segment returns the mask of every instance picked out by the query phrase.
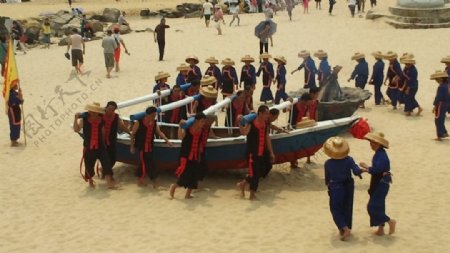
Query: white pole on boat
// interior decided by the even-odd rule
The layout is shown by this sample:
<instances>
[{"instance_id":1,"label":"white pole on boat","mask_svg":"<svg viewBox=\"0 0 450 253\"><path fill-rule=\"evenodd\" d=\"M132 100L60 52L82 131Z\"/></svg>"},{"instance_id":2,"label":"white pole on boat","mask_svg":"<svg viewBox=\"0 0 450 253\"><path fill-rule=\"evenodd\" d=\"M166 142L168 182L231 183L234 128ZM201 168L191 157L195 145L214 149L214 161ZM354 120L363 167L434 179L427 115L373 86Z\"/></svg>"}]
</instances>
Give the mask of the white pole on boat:
<instances>
[{"instance_id":1,"label":"white pole on boat","mask_svg":"<svg viewBox=\"0 0 450 253\"><path fill-rule=\"evenodd\" d=\"M274 109L282 110L290 106L292 106L298 102L298 97L294 97L292 102L288 101L283 102L283 103L270 107L269 110ZM255 113L250 113L252 114L245 115L240 123L242 125L244 125L254 120L255 119L257 114ZM292 107L291 109L291 116L292 114Z\"/></svg>"}]
</instances>

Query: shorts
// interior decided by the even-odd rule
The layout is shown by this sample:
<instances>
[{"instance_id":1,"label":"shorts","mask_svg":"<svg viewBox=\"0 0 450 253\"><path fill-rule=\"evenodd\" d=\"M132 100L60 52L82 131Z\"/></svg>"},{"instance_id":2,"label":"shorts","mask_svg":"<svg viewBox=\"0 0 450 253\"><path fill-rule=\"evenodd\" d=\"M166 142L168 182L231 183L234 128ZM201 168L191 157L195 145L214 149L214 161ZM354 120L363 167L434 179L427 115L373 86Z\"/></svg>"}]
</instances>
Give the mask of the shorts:
<instances>
[{"instance_id":1,"label":"shorts","mask_svg":"<svg viewBox=\"0 0 450 253\"><path fill-rule=\"evenodd\" d=\"M49 45L50 41L50 34L43 34L43 41L44 43L48 43Z\"/></svg>"},{"instance_id":2,"label":"shorts","mask_svg":"<svg viewBox=\"0 0 450 253\"><path fill-rule=\"evenodd\" d=\"M114 67L114 54L112 53L104 53L105 63L105 67L109 68L110 67Z\"/></svg>"},{"instance_id":3,"label":"shorts","mask_svg":"<svg viewBox=\"0 0 450 253\"><path fill-rule=\"evenodd\" d=\"M205 21L209 21L211 17L211 15L204 15Z\"/></svg>"},{"instance_id":4,"label":"shorts","mask_svg":"<svg viewBox=\"0 0 450 253\"><path fill-rule=\"evenodd\" d=\"M80 65L83 64L83 54L82 50L78 49L73 49L71 50L72 66L77 67L79 63Z\"/></svg>"}]
</instances>

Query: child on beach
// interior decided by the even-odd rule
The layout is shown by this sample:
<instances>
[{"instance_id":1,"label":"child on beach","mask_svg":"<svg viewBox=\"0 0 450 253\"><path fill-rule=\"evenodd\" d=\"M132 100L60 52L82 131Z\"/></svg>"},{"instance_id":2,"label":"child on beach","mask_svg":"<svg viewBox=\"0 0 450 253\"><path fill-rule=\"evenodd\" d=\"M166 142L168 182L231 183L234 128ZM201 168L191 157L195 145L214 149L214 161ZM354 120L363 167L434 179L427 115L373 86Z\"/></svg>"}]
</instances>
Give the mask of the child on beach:
<instances>
[{"instance_id":1,"label":"child on beach","mask_svg":"<svg viewBox=\"0 0 450 253\"><path fill-rule=\"evenodd\" d=\"M364 138L370 142L370 147L375 153L372 159L372 167L363 162L360 163L363 172L368 172L371 176L370 187L368 191L370 197L367 208L370 218L370 226L377 226L378 228L375 234L380 236L384 234L384 226L387 222L389 226L389 234L393 234L395 231L396 221L387 216L385 212L385 200L392 182L390 170L390 162L385 149L389 148L389 142L384 137L384 133L370 132Z\"/></svg>"},{"instance_id":2,"label":"child on beach","mask_svg":"<svg viewBox=\"0 0 450 253\"><path fill-rule=\"evenodd\" d=\"M265 103L265 105L268 101L272 101L274 100L272 92L270 88L270 86L274 77L274 72L272 63L269 62L269 58L272 56L267 53L264 53L260 55L260 59L264 60L263 61L260 66L256 75L257 76L259 77L262 71L263 76L262 77L263 84L263 88L261 92L260 101Z\"/></svg>"},{"instance_id":3,"label":"child on beach","mask_svg":"<svg viewBox=\"0 0 450 253\"><path fill-rule=\"evenodd\" d=\"M277 85L277 90L275 96L275 104L279 104L281 100L286 101L288 97L288 96L285 89L286 89L286 70L285 66L287 61L286 60L283 55L280 57L275 57L274 60L278 63L277 70L277 74L274 80L273 79L273 83Z\"/></svg>"},{"instance_id":4,"label":"child on beach","mask_svg":"<svg viewBox=\"0 0 450 253\"><path fill-rule=\"evenodd\" d=\"M218 35L222 35L221 23L221 21L224 25L225 23L223 16L223 12L219 4L218 3L215 7L214 17L215 25L216 28L218 32Z\"/></svg>"},{"instance_id":5,"label":"child on beach","mask_svg":"<svg viewBox=\"0 0 450 253\"><path fill-rule=\"evenodd\" d=\"M448 105L449 95L450 97L447 81L448 83L448 74L443 71L437 71L431 75L430 79L435 81L439 84L433 104L434 106L432 111L435 116L435 121L437 136L436 141L442 141L442 139L449 136L445 126L445 120L447 111L446 110Z\"/></svg>"},{"instance_id":6,"label":"child on beach","mask_svg":"<svg viewBox=\"0 0 450 253\"><path fill-rule=\"evenodd\" d=\"M47 17L47 20L46 18L42 27L43 41L43 42L47 45L42 48L50 48L50 43L51 29L49 20Z\"/></svg>"}]
</instances>

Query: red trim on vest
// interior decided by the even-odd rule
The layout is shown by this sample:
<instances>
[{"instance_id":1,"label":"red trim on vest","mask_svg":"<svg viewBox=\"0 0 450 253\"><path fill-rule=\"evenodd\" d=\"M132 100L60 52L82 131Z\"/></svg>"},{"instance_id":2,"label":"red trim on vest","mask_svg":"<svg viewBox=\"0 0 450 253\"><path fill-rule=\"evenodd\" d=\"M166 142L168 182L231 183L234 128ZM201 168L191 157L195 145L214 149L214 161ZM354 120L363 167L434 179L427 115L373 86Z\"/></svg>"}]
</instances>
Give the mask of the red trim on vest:
<instances>
[{"instance_id":1,"label":"red trim on vest","mask_svg":"<svg viewBox=\"0 0 450 253\"><path fill-rule=\"evenodd\" d=\"M192 161L193 160L198 161L199 157L198 158L199 152L199 145L200 137L202 134L202 130L194 134L191 127L189 130L192 136L192 139L191 150L189 154L188 159Z\"/></svg>"},{"instance_id":2,"label":"red trim on vest","mask_svg":"<svg viewBox=\"0 0 450 253\"><path fill-rule=\"evenodd\" d=\"M114 113L113 117L107 117L105 114L103 117L104 122L105 122L104 126L105 134L105 144L108 146L110 146L110 138L109 138L113 121L115 120L115 115Z\"/></svg>"},{"instance_id":3,"label":"red trim on vest","mask_svg":"<svg viewBox=\"0 0 450 253\"><path fill-rule=\"evenodd\" d=\"M140 151L140 156L141 164L142 174L140 178L140 179L144 179L144 178L146 175L146 169L143 151Z\"/></svg>"},{"instance_id":4,"label":"red trim on vest","mask_svg":"<svg viewBox=\"0 0 450 253\"><path fill-rule=\"evenodd\" d=\"M152 144L151 140L153 136L154 133L153 132L155 122L153 122L146 126L144 122L144 126L146 127L146 132L144 144L144 151L147 152L152 152L153 145Z\"/></svg>"},{"instance_id":5,"label":"red trim on vest","mask_svg":"<svg viewBox=\"0 0 450 253\"><path fill-rule=\"evenodd\" d=\"M101 119L98 119L95 121L91 119L88 119L88 120L91 125L91 133L90 144L89 149L91 150L98 149L99 147L99 128L101 121Z\"/></svg>"}]
</instances>

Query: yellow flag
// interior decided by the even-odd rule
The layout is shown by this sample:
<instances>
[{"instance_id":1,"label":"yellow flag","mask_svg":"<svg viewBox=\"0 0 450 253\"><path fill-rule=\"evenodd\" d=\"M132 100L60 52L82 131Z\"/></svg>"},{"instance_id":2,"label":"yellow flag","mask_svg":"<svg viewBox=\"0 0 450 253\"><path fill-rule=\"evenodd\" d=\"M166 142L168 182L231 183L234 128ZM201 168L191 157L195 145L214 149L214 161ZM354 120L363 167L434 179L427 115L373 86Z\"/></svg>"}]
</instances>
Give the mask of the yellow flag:
<instances>
[{"instance_id":1,"label":"yellow flag","mask_svg":"<svg viewBox=\"0 0 450 253\"><path fill-rule=\"evenodd\" d=\"M4 80L3 91L3 96L5 100L6 108L7 110L8 106L9 96L11 87L12 87L17 83L18 85L19 81L19 80L17 68L12 39L9 39L9 41L6 59L5 64Z\"/></svg>"}]
</instances>

